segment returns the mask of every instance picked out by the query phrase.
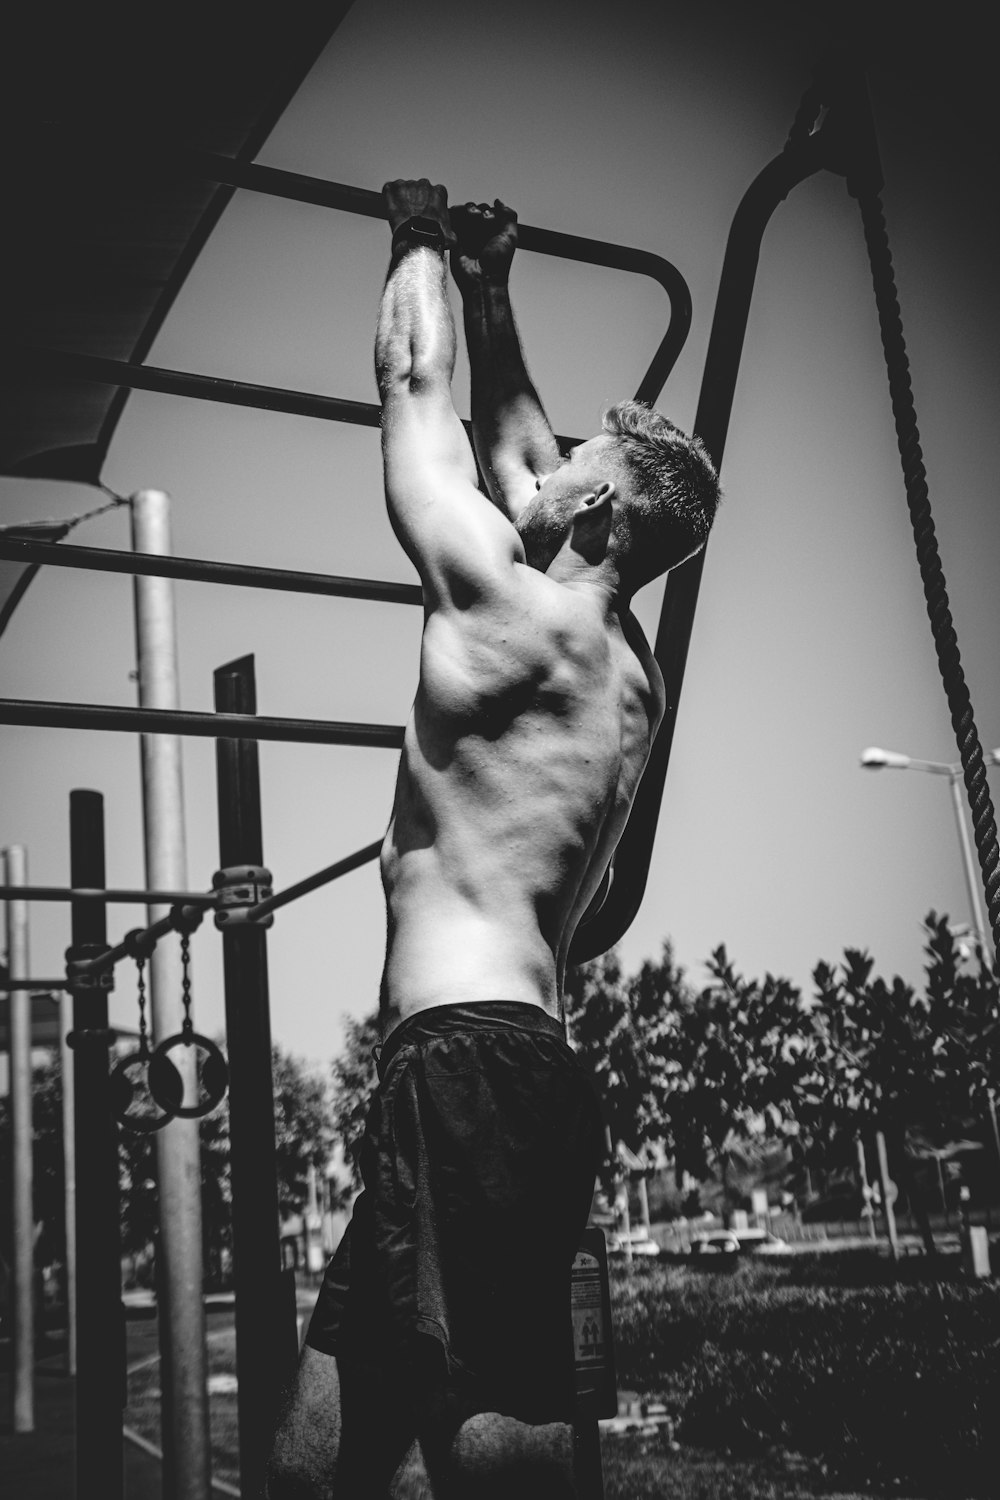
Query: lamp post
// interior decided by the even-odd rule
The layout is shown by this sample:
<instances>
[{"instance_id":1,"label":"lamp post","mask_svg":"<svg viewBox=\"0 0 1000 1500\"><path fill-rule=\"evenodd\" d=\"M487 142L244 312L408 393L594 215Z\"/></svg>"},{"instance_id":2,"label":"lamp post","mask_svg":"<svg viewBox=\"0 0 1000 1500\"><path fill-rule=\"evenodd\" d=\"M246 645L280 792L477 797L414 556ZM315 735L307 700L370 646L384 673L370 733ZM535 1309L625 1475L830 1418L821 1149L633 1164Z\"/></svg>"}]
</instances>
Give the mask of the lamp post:
<instances>
[{"instance_id":1,"label":"lamp post","mask_svg":"<svg viewBox=\"0 0 1000 1500\"><path fill-rule=\"evenodd\" d=\"M960 789L963 769L960 763L943 763L919 759L897 752L889 751L876 747L870 747L863 751L860 761L862 768L873 770L885 769L918 770L947 777L950 784L970 907L974 926L984 950L989 952L992 945L988 943L987 928L979 884L978 873L973 857L972 848ZM986 753L986 764L1000 766L1000 747Z\"/></svg>"},{"instance_id":2,"label":"lamp post","mask_svg":"<svg viewBox=\"0 0 1000 1500\"><path fill-rule=\"evenodd\" d=\"M877 747L869 747L861 754L861 768L876 770L885 769L920 770L949 778L973 923L983 952L996 958L988 932L982 905L977 870L973 860L972 850L959 783L962 776L962 764L942 763L917 759L898 752L887 751ZM988 1093L991 1126L998 1158L1000 1158L1000 1131L994 1094L991 1089ZM1000 746L987 752L984 757L987 765L1000 766Z\"/></svg>"}]
</instances>

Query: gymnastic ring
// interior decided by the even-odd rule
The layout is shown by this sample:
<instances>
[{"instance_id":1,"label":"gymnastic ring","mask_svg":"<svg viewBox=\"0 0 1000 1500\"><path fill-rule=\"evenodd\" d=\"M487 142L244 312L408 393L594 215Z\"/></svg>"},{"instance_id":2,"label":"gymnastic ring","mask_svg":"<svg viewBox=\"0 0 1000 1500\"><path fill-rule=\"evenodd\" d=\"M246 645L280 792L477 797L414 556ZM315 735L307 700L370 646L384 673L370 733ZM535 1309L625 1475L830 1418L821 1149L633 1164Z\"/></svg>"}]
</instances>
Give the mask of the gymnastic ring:
<instances>
[{"instance_id":1,"label":"gymnastic ring","mask_svg":"<svg viewBox=\"0 0 1000 1500\"><path fill-rule=\"evenodd\" d=\"M120 1123L132 1133L145 1135L160 1131L173 1117L173 1111L164 1109L160 1101L153 1096L149 1083L149 1072L150 1054L140 1048L117 1061L110 1074L109 1085L113 1113ZM131 1114L129 1110L137 1095L137 1083L129 1075L132 1068L137 1065L142 1066L146 1071L146 1092L162 1113L155 1115Z\"/></svg>"},{"instance_id":2,"label":"gymnastic ring","mask_svg":"<svg viewBox=\"0 0 1000 1500\"><path fill-rule=\"evenodd\" d=\"M148 1074L149 1090L155 1102L172 1116L188 1119L200 1119L211 1113L221 1102L228 1088L229 1076L226 1061L218 1045L210 1039L193 1031L183 1030L167 1038L156 1047L150 1060ZM205 1053L205 1060L199 1070L199 1082L205 1093L205 1097L199 1104L187 1106L183 1105L184 1083L178 1070L167 1054L178 1045L193 1046Z\"/></svg>"}]
</instances>

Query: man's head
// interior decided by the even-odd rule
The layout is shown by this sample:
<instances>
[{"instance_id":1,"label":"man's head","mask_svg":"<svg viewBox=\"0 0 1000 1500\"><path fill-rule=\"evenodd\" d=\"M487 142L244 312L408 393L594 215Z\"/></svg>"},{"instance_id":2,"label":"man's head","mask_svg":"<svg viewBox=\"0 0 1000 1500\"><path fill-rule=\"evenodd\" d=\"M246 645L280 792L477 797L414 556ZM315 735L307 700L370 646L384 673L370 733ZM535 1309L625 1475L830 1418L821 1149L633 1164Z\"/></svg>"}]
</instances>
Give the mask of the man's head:
<instances>
[{"instance_id":1,"label":"man's head","mask_svg":"<svg viewBox=\"0 0 1000 1500\"><path fill-rule=\"evenodd\" d=\"M707 539L719 498L719 480L703 446L646 404L628 400L608 409L603 418L604 433L577 446L553 473L539 481L536 494L516 523L530 564L545 569L569 537L570 545L593 563L611 557L627 595L697 552Z\"/></svg>"}]
</instances>

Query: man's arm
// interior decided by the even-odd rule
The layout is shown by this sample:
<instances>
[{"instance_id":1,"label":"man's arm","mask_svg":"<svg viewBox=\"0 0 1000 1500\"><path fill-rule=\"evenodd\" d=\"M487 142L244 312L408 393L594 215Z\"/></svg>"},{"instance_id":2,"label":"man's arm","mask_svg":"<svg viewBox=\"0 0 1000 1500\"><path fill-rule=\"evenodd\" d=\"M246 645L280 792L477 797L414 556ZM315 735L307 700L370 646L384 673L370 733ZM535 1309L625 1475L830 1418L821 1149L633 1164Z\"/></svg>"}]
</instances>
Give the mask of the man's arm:
<instances>
[{"instance_id":1,"label":"man's arm","mask_svg":"<svg viewBox=\"0 0 1000 1500\"><path fill-rule=\"evenodd\" d=\"M471 369L473 429L477 459L493 500L514 522L535 491L537 479L553 471L561 458L542 404L527 372L509 296L508 277L516 243L516 214L497 199L494 206L469 204L453 211L453 223L458 242L451 255L452 270L463 297L464 321Z\"/></svg>"},{"instance_id":2,"label":"man's arm","mask_svg":"<svg viewBox=\"0 0 1000 1500\"><path fill-rule=\"evenodd\" d=\"M388 511L396 535L416 566L433 603L449 599L458 587L468 597L503 582L523 550L516 533L479 491L473 454L452 402L451 383L457 347L448 295L443 252L453 240L444 188L424 180L388 183L383 191L393 235L393 255L380 306L375 345L376 372L382 404L382 441Z\"/></svg>"}]
</instances>

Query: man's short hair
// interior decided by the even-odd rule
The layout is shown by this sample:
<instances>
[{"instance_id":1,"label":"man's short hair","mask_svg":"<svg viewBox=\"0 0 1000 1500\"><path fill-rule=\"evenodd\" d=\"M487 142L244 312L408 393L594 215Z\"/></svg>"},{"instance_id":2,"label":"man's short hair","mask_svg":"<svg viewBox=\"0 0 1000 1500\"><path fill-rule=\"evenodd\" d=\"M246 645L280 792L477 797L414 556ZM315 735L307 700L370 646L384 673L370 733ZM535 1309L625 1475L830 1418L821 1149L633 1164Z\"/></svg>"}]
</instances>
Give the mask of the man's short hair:
<instances>
[{"instance_id":1,"label":"man's short hair","mask_svg":"<svg viewBox=\"0 0 1000 1500\"><path fill-rule=\"evenodd\" d=\"M701 441L689 436L649 405L630 399L609 408L603 416L603 431L619 440L620 456L629 482L627 501L621 508L615 523L617 549L633 587L638 587L697 551L706 542L720 497L719 477Z\"/></svg>"}]
</instances>

